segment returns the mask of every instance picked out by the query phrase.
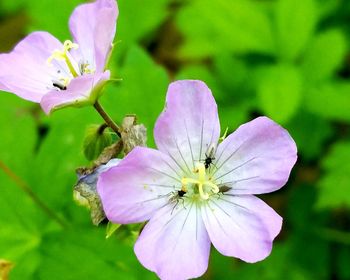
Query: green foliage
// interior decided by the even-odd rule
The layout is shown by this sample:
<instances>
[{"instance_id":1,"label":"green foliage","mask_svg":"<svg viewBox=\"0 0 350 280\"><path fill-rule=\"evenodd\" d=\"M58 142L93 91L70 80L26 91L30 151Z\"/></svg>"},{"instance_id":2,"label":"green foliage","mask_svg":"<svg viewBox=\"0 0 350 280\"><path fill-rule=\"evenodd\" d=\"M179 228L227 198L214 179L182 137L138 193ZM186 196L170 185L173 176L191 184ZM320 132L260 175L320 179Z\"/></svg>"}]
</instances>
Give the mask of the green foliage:
<instances>
[{"instance_id":1,"label":"green foliage","mask_svg":"<svg viewBox=\"0 0 350 280\"><path fill-rule=\"evenodd\" d=\"M350 252L349 248L345 247L341 247L338 254L336 257L336 262L337 270L339 271L338 276L339 274L339 279L344 280L349 279L350 277L350 269L348 265L348 264L350 260Z\"/></svg>"},{"instance_id":2,"label":"green foliage","mask_svg":"<svg viewBox=\"0 0 350 280\"><path fill-rule=\"evenodd\" d=\"M346 39L343 33L340 30L335 29L329 30L316 36L309 46L306 52L302 66L307 81L321 81L330 77L342 64L347 51Z\"/></svg>"},{"instance_id":3,"label":"green foliage","mask_svg":"<svg viewBox=\"0 0 350 280\"><path fill-rule=\"evenodd\" d=\"M258 96L262 110L265 114L278 122L283 123L290 119L295 114L299 108L301 97L302 82L300 74L296 68L288 65L278 65L261 69L261 73L258 89Z\"/></svg>"},{"instance_id":4,"label":"green foliage","mask_svg":"<svg viewBox=\"0 0 350 280\"><path fill-rule=\"evenodd\" d=\"M130 45L136 42L141 39L148 41L150 40L151 36L150 36L154 31L166 18L168 14L168 10L167 7L170 1L168 0L159 0L155 1L149 0L120 0L118 2L120 14L118 21L117 39L122 41L122 45Z\"/></svg>"},{"instance_id":5,"label":"green foliage","mask_svg":"<svg viewBox=\"0 0 350 280\"><path fill-rule=\"evenodd\" d=\"M339 142L333 146L329 154L324 158L322 162L322 166L325 170L325 175L321 179L318 184L320 191L319 197L317 205L320 208L326 208L346 206L350 206L350 197L347 195L350 191L350 164L349 160L350 154L350 142Z\"/></svg>"},{"instance_id":6,"label":"green foliage","mask_svg":"<svg viewBox=\"0 0 350 280\"><path fill-rule=\"evenodd\" d=\"M314 159L318 157L324 155L321 153L325 153L325 145L332 135L334 130L330 123L325 119L313 114L307 113L303 111L299 111L297 115L294 116L287 126L289 132L292 136L296 143L298 147L299 155L302 155L305 159L309 160Z\"/></svg>"},{"instance_id":7,"label":"green foliage","mask_svg":"<svg viewBox=\"0 0 350 280\"><path fill-rule=\"evenodd\" d=\"M297 2L293 0L278 0L276 7L276 51L279 57L283 60L292 61L298 57L305 47L315 28L317 21L317 15L316 4L314 0L306 0Z\"/></svg>"},{"instance_id":8,"label":"green foliage","mask_svg":"<svg viewBox=\"0 0 350 280\"><path fill-rule=\"evenodd\" d=\"M195 0L179 12L177 19L177 24L180 29L186 36L186 40L184 44L180 49L180 56L185 57L202 58L208 56L218 54L224 51L232 51L242 53L253 51L265 53L270 53L273 48L272 28L267 16L260 6L250 1L230 1L220 0L216 1L204 0Z\"/></svg>"},{"instance_id":9,"label":"green foliage","mask_svg":"<svg viewBox=\"0 0 350 280\"><path fill-rule=\"evenodd\" d=\"M108 92L103 96L102 101L107 111L111 113L115 119L120 120L127 114L136 114L139 122L146 125L148 134L148 144L153 143L153 127L158 116L163 109L165 100L165 96L169 80L165 70L154 62L144 50L134 45L130 47L126 55L125 60L120 70L120 74L123 79L120 83L116 83L114 87L110 87Z\"/></svg>"},{"instance_id":10,"label":"green foliage","mask_svg":"<svg viewBox=\"0 0 350 280\"><path fill-rule=\"evenodd\" d=\"M309 89L305 97L305 106L309 111L314 113L322 117L335 120L344 121L350 121L350 83L347 81L333 81L331 82L327 82Z\"/></svg>"},{"instance_id":11,"label":"green foliage","mask_svg":"<svg viewBox=\"0 0 350 280\"><path fill-rule=\"evenodd\" d=\"M0 7L1 13L12 13L17 11L24 6L25 6L26 1L24 0L18 0L16 1L1 1L0 3Z\"/></svg>"},{"instance_id":12,"label":"green foliage","mask_svg":"<svg viewBox=\"0 0 350 280\"><path fill-rule=\"evenodd\" d=\"M136 279L133 275L131 264L137 266L136 260L133 260L130 255L130 248L118 242L107 242L103 237L102 230L90 229L87 232L86 230L66 231L65 235L54 233L44 237L41 253L44 257L41 265L35 275L36 279L53 279L57 280L62 279L112 279L116 278L121 279Z\"/></svg>"},{"instance_id":13,"label":"green foliage","mask_svg":"<svg viewBox=\"0 0 350 280\"><path fill-rule=\"evenodd\" d=\"M49 32L62 41L72 38L69 32L68 20L70 15L73 10L78 4L83 2L82 0L78 0L64 1L64 3L60 0L51 0L49 1L31 1L26 2L26 8L29 16L31 20L30 30L44 30Z\"/></svg>"}]
</instances>

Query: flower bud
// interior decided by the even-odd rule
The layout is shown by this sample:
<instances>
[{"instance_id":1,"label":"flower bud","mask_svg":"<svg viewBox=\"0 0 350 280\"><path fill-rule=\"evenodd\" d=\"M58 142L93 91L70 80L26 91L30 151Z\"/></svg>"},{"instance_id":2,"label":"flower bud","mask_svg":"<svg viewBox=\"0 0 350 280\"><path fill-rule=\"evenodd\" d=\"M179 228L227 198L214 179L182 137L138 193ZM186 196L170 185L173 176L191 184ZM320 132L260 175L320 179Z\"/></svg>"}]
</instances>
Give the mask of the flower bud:
<instances>
[{"instance_id":1,"label":"flower bud","mask_svg":"<svg viewBox=\"0 0 350 280\"><path fill-rule=\"evenodd\" d=\"M104 148L111 145L112 143L112 138L111 134L107 129L106 131L107 125L105 124L101 125L92 125L87 128L83 145L83 151L86 158L91 161L95 159L100 155Z\"/></svg>"}]
</instances>

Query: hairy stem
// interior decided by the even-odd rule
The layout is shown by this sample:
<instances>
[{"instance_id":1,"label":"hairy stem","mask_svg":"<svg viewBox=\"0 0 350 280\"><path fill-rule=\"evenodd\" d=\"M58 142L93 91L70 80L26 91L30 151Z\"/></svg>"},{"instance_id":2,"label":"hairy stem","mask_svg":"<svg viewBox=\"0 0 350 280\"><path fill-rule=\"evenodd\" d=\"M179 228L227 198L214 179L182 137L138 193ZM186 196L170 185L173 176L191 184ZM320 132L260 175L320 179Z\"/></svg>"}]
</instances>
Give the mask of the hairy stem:
<instances>
[{"instance_id":1,"label":"hairy stem","mask_svg":"<svg viewBox=\"0 0 350 280\"><path fill-rule=\"evenodd\" d=\"M120 129L119 127L111 118L103 108L99 102L97 100L96 103L95 102L94 107L101 116L105 121L108 126L120 137L121 137Z\"/></svg>"},{"instance_id":2,"label":"hairy stem","mask_svg":"<svg viewBox=\"0 0 350 280\"><path fill-rule=\"evenodd\" d=\"M67 223L62 219L43 202L31 189L26 182L25 182L18 176L7 166L1 161L0 162L0 169L2 169L5 173L15 184L18 187L31 198L32 201L50 218L55 221L64 228L67 227Z\"/></svg>"}]
</instances>

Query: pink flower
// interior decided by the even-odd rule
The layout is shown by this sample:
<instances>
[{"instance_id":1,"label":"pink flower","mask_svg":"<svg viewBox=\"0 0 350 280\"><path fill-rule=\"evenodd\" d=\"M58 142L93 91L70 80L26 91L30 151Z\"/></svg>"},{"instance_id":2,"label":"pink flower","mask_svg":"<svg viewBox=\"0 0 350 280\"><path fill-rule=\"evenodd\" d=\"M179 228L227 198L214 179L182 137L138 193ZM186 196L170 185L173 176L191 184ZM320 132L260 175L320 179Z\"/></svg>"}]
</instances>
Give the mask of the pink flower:
<instances>
[{"instance_id":1,"label":"pink flower","mask_svg":"<svg viewBox=\"0 0 350 280\"><path fill-rule=\"evenodd\" d=\"M74 43L68 40L63 43L47 32L34 32L19 42L11 53L0 55L0 90L11 92L24 99L39 103L47 114L57 109L67 106L81 106L94 103L99 96L101 88L110 76L110 72L104 69L112 48L112 43L116 29L116 21L118 14L118 9L115 0L97 0L96 2L77 6L70 18L69 23Z\"/></svg>"},{"instance_id":2,"label":"pink flower","mask_svg":"<svg viewBox=\"0 0 350 280\"><path fill-rule=\"evenodd\" d=\"M281 230L282 218L254 194L268 193L279 189L286 183L297 158L297 151L295 143L286 130L266 117L260 117L240 127L219 144L220 127L216 104L211 92L203 82L186 80L172 83L168 90L165 110L158 119L154 131L155 141L159 150L141 147L137 147L123 159L117 167L113 167L100 175L97 187L107 218L113 222L122 224L143 222L149 220L135 244L135 253L142 264L150 270L156 272L161 279L187 279L201 276L207 269L211 242L224 255L238 258L251 263L262 260L270 254L273 240Z\"/></svg>"}]
</instances>

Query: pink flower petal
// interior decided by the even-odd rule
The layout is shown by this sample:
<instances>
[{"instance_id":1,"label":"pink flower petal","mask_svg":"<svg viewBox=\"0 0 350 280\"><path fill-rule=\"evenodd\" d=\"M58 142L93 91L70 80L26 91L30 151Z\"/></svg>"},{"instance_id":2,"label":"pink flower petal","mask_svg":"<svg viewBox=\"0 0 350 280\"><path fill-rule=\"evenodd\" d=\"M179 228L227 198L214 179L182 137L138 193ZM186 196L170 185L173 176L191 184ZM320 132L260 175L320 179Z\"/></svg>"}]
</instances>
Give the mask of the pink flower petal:
<instances>
[{"instance_id":1,"label":"pink flower petal","mask_svg":"<svg viewBox=\"0 0 350 280\"><path fill-rule=\"evenodd\" d=\"M258 194L272 192L282 187L288 180L291 170L297 159L297 149L295 143L287 131L266 117L260 117L252 121L241 126L233 133L226 138L218 147L214 164L218 169L213 176L217 183L226 185L232 187L230 193L239 194Z\"/></svg>"},{"instance_id":2,"label":"pink flower petal","mask_svg":"<svg viewBox=\"0 0 350 280\"><path fill-rule=\"evenodd\" d=\"M116 223L124 224L142 222L148 220L161 207L168 203L171 195L175 193L175 187L181 184L177 175L178 169L176 165L171 163L171 159L166 155L156 150L142 147L136 147L123 159L117 167L114 167L101 174L97 185L97 189L103 203L104 210L108 219Z\"/></svg>"},{"instance_id":3,"label":"pink flower petal","mask_svg":"<svg viewBox=\"0 0 350 280\"><path fill-rule=\"evenodd\" d=\"M145 227L135 245L134 249L138 259L145 267L152 271L156 272L159 277L164 280L176 280L194 278L201 276L207 269L210 250L210 241L202 220L200 209L194 204L190 204L173 210L173 205L168 205L160 210L156 214Z\"/></svg>"},{"instance_id":4,"label":"pink flower petal","mask_svg":"<svg viewBox=\"0 0 350 280\"><path fill-rule=\"evenodd\" d=\"M108 57L116 31L116 22L118 14L118 8L115 0L98 0L95 2L78 6L71 15L69 23L71 32L75 42L79 44L79 49L76 51L72 51L72 53L78 61L87 61L96 64L92 67L96 67L96 72L103 72L105 67L107 57Z\"/></svg>"},{"instance_id":5,"label":"pink flower petal","mask_svg":"<svg viewBox=\"0 0 350 280\"><path fill-rule=\"evenodd\" d=\"M262 201L254 196L248 195L242 196L224 195L219 199L208 202L208 207L203 207L203 220L211 241L215 247L221 254L239 258L247 262L256 262L264 259L270 254L272 247L272 241L280 231L282 223L282 219L275 211Z\"/></svg>"},{"instance_id":6,"label":"pink flower petal","mask_svg":"<svg viewBox=\"0 0 350 280\"><path fill-rule=\"evenodd\" d=\"M12 52L7 54L0 54L0 89L14 93L24 99L36 102L40 102L42 96L48 92L53 87L52 80L55 79L56 72L56 68L48 65L47 60L55 49L62 49L62 45L57 39L47 32L34 32L29 35L19 42Z\"/></svg>"},{"instance_id":7,"label":"pink flower petal","mask_svg":"<svg viewBox=\"0 0 350 280\"><path fill-rule=\"evenodd\" d=\"M110 74L108 70L106 72L93 75L86 75L75 78L71 81L66 90L52 90L44 95L40 103L42 108L45 112L47 114L51 113L54 110L70 105L82 106L88 103L93 103L94 101L91 96L91 92L100 84L109 79Z\"/></svg>"},{"instance_id":8,"label":"pink flower petal","mask_svg":"<svg viewBox=\"0 0 350 280\"><path fill-rule=\"evenodd\" d=\"M170 84L167 95L166 103L166 107L164 111L157 120L154 131L155 141L159 150L169 154L182 168L184 172L191 173L194 167L195 161L205 160L205 153L211 143L217 143L220 132L220 128L217 110L217 106L210 90L203 82L192 80L183 80Z\"/></svg>"}]
</instances>

